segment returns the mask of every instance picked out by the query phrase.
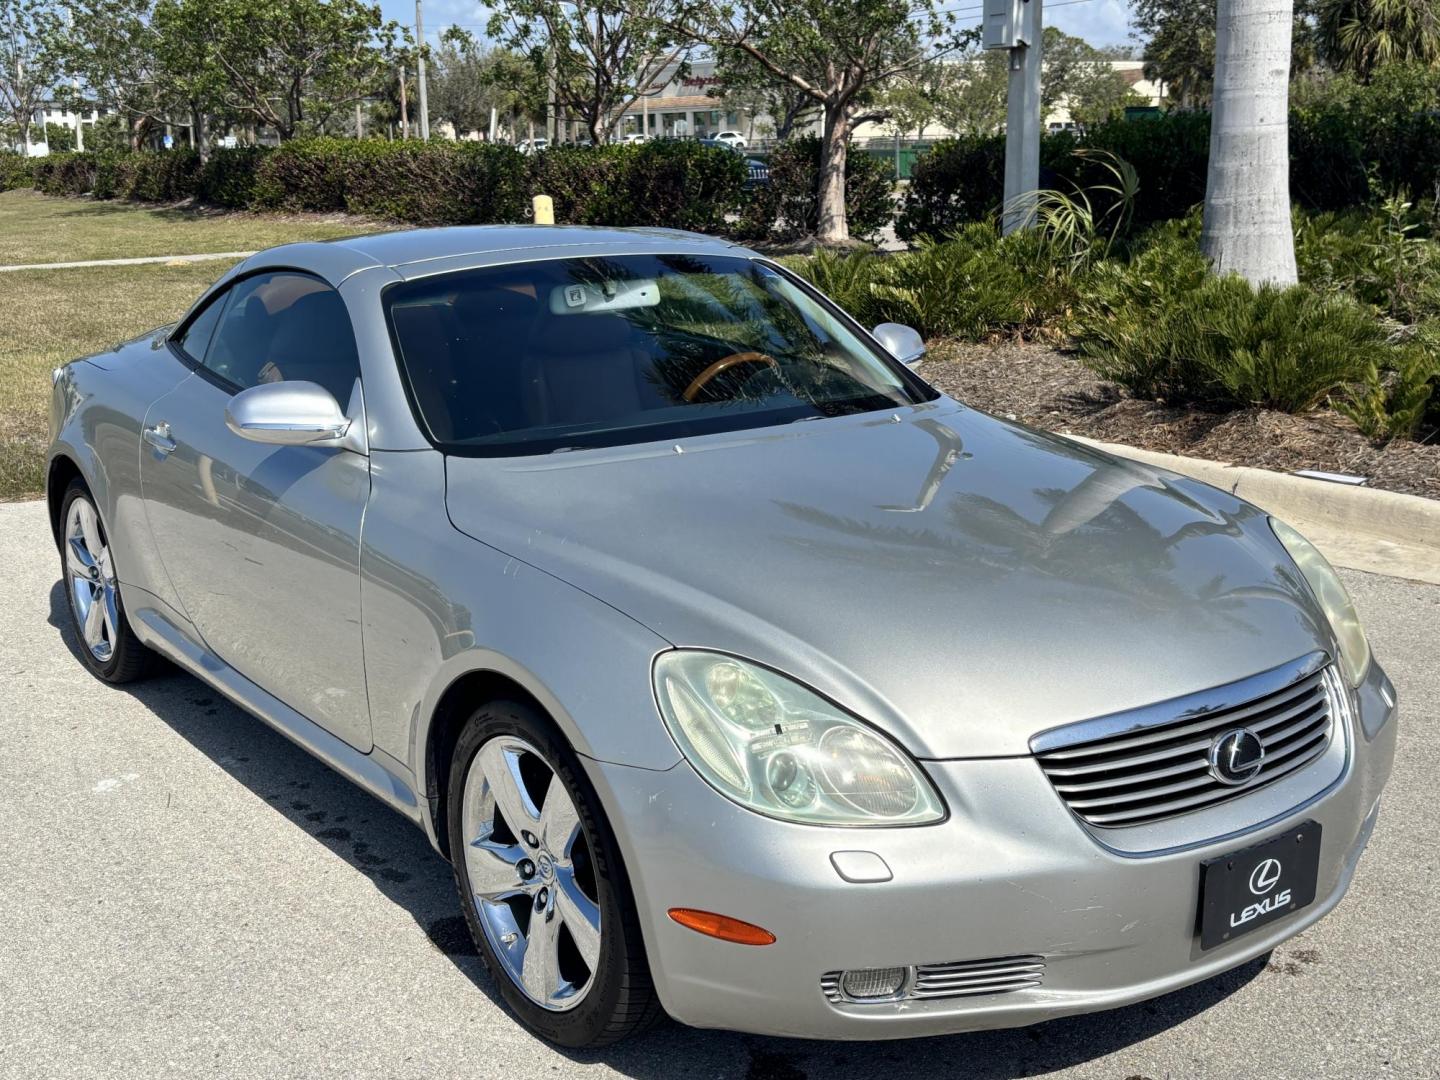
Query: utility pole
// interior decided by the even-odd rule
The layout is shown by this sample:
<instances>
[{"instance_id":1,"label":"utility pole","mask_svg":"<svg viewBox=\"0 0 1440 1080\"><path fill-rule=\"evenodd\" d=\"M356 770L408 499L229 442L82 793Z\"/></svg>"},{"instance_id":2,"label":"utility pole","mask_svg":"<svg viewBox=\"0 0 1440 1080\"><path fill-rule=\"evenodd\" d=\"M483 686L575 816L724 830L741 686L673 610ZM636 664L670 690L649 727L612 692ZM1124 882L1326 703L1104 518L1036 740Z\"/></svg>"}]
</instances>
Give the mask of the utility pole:
<instances>
[{"instance_id":1,"label":"utility pole","mask_svg":"<svg viewBox=\"0 0 1440 1080\"><path fill-rule=\"evenodd\" d=\"M553 147L556 143L557 134L556 113L556 69L555 44L553 38L547 43L546 54L547 73L546 92L547 96L546 115L546 130L547 146Z\"/></svg>"},{"instance_id":2,"label":"utility pole","mask_svg":"<svg viewBox=\"0 0 1440 1080\"><path fill-rule=\"evenodd\" d=\"M430 134L429 127L427 81L427 72L421 0L416 0L416 29L418 70L419 118L420 139L428 141Z\"/></svg>"},{"instance_id":3,"label":"utility pole","mask_svg":"<svg viewBox=\"0 0 1440 1080\"><path fill-rule=\"evenodd\" d=\"M1009 78L1006 132L1005 182L1002 229L1006 234L1033 225L1033 206L1027 203L1039 189L1039 160L1041 127L1042 21L1042 0L985 0L983 32L985 49L1006 49L1009 61Z\"/></svg>"},{"instance_id":4,"label":"utility pole","mask_svg":"<svg viewBox=\"0 0 1440 1080\"><path fill-rule=\"evenodd\" d=\"M409 138L409 128L406 83L406 67L401 64L399 78L399 92L401 116L401 136L404 140Z\"/></svg>"},{"instance_id":5,"label":"utility pole","mask_svg":"<svg viewBox=\"0 0 1440 1080\"><path fill-rule=\"evenodd\" d=\"M358 100L355 104L355 112L356 134L357 139L364 139L364 131L362 109L361 103Z\"/></svg>"}]
</instances>

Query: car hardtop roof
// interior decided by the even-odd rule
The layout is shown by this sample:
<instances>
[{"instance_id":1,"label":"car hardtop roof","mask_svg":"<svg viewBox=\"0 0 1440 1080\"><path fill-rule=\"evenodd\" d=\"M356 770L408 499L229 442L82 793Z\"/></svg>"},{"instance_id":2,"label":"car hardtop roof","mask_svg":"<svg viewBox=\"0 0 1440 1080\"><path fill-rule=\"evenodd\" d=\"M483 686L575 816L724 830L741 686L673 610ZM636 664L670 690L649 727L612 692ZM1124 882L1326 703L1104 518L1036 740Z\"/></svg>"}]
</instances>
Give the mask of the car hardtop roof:
<instances>
[{"instance_id":1,"label":"car hardtop roof","mask_svg":"<svg viewBox=\"0 0 1440 1080\"><path fill-rule=\"evenodd\" d=\"M754 253L730 241L683 230L655 228L614 228L579 226L494 225L402 230L317 242L304 242L272 248L247 258L235 270L244 273L270 266L288 266L312 271L335 285L353 273L377 267L387 267L406 279L438 272L574 255L605 255L663 253L727 254L748 257Z\"/></svg>"}]
</instances>

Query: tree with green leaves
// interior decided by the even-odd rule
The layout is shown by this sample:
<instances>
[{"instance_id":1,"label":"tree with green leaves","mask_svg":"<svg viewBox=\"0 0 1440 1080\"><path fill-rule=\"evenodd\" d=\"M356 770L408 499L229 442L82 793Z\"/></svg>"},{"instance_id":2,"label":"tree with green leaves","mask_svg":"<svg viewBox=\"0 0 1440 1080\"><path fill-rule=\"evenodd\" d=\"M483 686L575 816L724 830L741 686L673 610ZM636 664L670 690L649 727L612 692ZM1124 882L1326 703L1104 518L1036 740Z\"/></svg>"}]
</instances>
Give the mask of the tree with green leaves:
<instances>
[{"instance_id":1,"label":"tree with green leaves","mask_svg":"<svg viewBox=\"0 0 1440 1080\"><path fill-rule=\"evenodd\" d=\"M883 95L883 105L888 113L887 126L894 134L903 137L914 131L917 138L923 139L925 129L937 120L942 99L952 79L951 65L939 59L932 58L914 71L898 77Z\"/></svg>"},{"instance_id":2,"label":"tree with green leaves","mask_svg":"<svg viewBox=\"0 0 1440 1080\"><path fill-rule=\"evenodd\" d=\"M342 110L379 92L391 79L398 48L399 26L383 21L379 7L361 0L178 0L189 23L208 28L209 79L215 88L217 109L237 119L273 128L282 141L306 131L321 131Z\"/></svg>"},{"instance_id":3,"label":"tree with green leaves","mask_svg":"<svg viewBox=\"0 0 1440 1080\"><path fill-rule=\"evenodd\" d=\"M608 142L625 110L641 95L659 86L685 55L689 44L676 36L661 17L669 0L495 0L488 29L491 36L510 47L530 55L538 70L547 72L555 104L583 120L596 146Z\"/></svg>"},{"instance_id":4,"label":"tree with green leaves","mask_svg":"<svg viewBox=\"0 0 1440 1080\"><path fill-rule=\"evenodd\" d=\"M1143 43L1146 78L1161 80L1170 85L1169 97L1184 109L1203 107L1209 102L1215 62L1216 0L1132 0L1132 20L1138 37Z\"/></svg>"},{"instance_id":5,"label":"tree with green leaves","mask_svg":"<svg viewBox=\"0 0 1440 1080\"><path fill-rule=\"evenodd\" d=\"M769 70L757 64L746 54L732 51L719 55L716 70L718 81L712 91L736 111L749 113L757 135L783 140L790 138L799 127L814 119L817 107L813 99L786 81L778 81ZM755 124L753 117L769 117L768 123Z\"/></svg>"},{"instance_id":6,"label":"tree with green leaves","mask_svg":"<svg viewBox=\"0 0 1440 1080\"><path fill-rule=\"evenodd\" d=\"M1097 49L1081 38L1067 34L1054 27L1045 27L1043 40L1042 115L1047 116L1058 107L1064 106L1074 122L1082 128L1100 123L1122 113L1126 105L1141 101L1123 75L1112 66L1111 60L1117 58L1115 50Z\"/></svg>"},{"instance_id":7,"label":"tree with green leaves","mask_svg":"<svg viewBox=\"0 0 1440 1080\"><path fill-rule=\"evenodd\" d=\"M1379 66L1396 62L1418 62L1433 67L1440 66L1440 0L1319 0L1316 15L1318 42L1322 55L1335 68L1352 74L1367 82Z\"/></svg>"},{"instance_id":8,"label":"tree with green leaves","mask_svg":"<svg viewBox=\"0 0 1440 1080\"><path fill-rule=\"evenodd\" d=\"M670 0L665 22L676 37L726 54L741 53L777 80L810 97L822 114L822 157L819 182L819 223L815 240L829 245L850 242L845 199L845 171L851 133L860 122L885 117L881 94L897 79L915 71L935 57L955 51L975 35L954 32L954 14L931 0L726 0Z\"/></svg>"},{"instance_id":9,"label":"tree with green leaves","mask_svg":"<svg viewBox=\"0 0 1440 1080\"><path fill-rule=\"evenodd\" d=\"M953 65L937 99L937 118L942 125L958 135L990 135L1000 131L1006 123L1009 79L1008 58L1003 50L975 50L968 51Z\"/></svg>"},{"instance_id":10,"label":"tree with green leaves","mask_svg":"<svg viewBox=\"0 0 1440 1080\"><path fill-rule=\"evenodd\" d=\"M483 45L464 29L452 26L442 34L439 47L430 54L429 103L435 116L452 124L458 133L488 130L491 109L495 110L507 130L516 138L521 121L544 121L545 91L543 78L528 58L506 48Z\"/></svg>"},{"instance_id":11,"label":"tree with green leaves","mask_svg":"<svg viewBox=\"0 0 1440 1080\"><path fill-rule=\"evenodd\" d=\"M57 36L55 47L71 85L62 87L58 96L70 109L79 110L95 104L119 114L126 122L131 150L139 148L152 124L169 122L169 97L159 66L159 36L153 22L151 0L74 0L67 6L68 26Z\"/></svg>"},{"instance_id":12,"label":"tree with green leaves","mask_svg":"<svg viewBox=\"0 0 1440 1080\"><path fill-rule=\"evenodd\" d=\"M54 49L61 27L61 20L53 5L45 0L0 0L0 107L6 120L13 124L19 136L18 143L23 148L29 141L32 121L36 108L46 99L59 75L59 58Z\"/></svg>"}]
</instances>

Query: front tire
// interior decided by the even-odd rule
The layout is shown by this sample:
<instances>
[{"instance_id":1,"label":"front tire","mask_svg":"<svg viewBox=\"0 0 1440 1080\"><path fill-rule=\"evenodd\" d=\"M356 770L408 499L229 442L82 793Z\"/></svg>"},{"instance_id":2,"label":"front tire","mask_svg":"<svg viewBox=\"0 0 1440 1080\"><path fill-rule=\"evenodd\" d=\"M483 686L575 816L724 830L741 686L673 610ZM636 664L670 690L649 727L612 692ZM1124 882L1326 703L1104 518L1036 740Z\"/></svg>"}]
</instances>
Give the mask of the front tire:
<instances>
[{"instance_id":1,"label":"front tire","mask_svg":"<svg viewBox=\"0 0 1440 1080\"><path fill-rule=\"evenodd\" d=\"M453 868L467 924L481 956L505 1000L527 1027L552 1042L575 1048L606 1046L651 1024L659 1012L633 902L615 841L578 759L546 717L521 702L488 703L469 718L459 737L450 767L447 824Z\"/></svg>"},{"instance_id":2,"label":"front tire","mask_svg":"<svg viewBox=\"0 0 1440 1080\"><path fill-rule=\"evenodd\" d=\"M92 673L106 682L118 684L132 682L149 674L155 656L133 633L121 599L107 532L87 486L77 478L68 485L61 506L62 539L61 544L62 574L73 627L78 639L81 659Z\"/></svg>"}]
</instances>

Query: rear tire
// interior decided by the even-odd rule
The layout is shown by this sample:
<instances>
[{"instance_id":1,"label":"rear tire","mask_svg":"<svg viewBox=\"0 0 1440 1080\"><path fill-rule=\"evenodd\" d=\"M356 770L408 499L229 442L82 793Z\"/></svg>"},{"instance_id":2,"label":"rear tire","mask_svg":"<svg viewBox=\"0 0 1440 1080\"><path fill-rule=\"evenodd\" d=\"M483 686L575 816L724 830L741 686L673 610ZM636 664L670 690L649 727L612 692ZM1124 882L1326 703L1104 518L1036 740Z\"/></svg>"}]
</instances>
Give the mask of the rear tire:
<instances>
[{"instance_id":1,"label":"rear tire","mask_svg":"<svg viewBox=\"0 0 1440 1080\"><path fill-rule=\"evenodd\" d=\"M108 683L121 684L139 680L151 672L156 657L133 633L121 598L107 532L91 494L83 481L76 477L67 487L60 506L62 579L82 661L93 674Z\"/></svg>"},{"instance_id":2,"label":"rear tire","mask_svg":"<svg viewBox=\"0 0 1440 1080\"><path fill-rule=\"evenodd\" d=\"M571 1048L609 1045L650 1025L660 1015L633 900L613 834L578 759L547 717L523 703L497 700L478 709L462 728L450 765L447 822L452 864L465 918L480 955L504 999L528 1028L547 1040Z\"/></svg>"}]
</instances>

